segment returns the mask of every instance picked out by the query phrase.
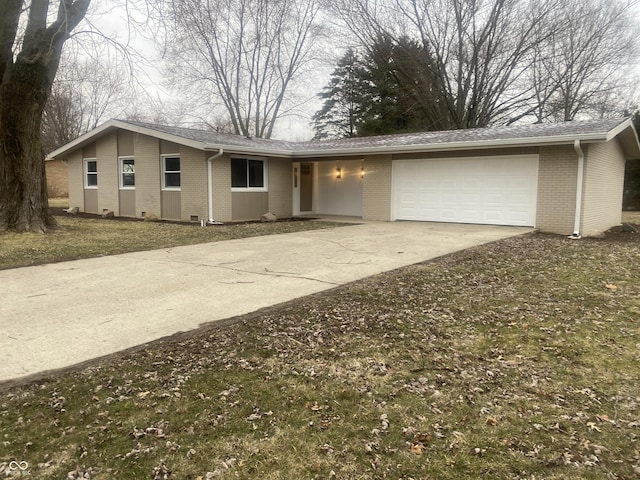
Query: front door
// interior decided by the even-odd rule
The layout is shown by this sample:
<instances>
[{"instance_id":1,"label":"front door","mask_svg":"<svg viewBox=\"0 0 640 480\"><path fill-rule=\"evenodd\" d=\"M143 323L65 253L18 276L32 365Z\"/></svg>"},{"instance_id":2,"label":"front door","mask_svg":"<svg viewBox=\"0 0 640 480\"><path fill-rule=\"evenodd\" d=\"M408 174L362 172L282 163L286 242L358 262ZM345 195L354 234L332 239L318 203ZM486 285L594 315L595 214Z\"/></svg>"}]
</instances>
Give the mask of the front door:
<instances>
[{"instance_id":1,"label":"front door","mask_svg":"<svg viewBox=\"0 0 640 480\"><path fill-rule=\"evenodd\" d=\"M309 212L313 210L313 163L302 163L300 166L300 211Z\"/></svg>"}]
</instances>

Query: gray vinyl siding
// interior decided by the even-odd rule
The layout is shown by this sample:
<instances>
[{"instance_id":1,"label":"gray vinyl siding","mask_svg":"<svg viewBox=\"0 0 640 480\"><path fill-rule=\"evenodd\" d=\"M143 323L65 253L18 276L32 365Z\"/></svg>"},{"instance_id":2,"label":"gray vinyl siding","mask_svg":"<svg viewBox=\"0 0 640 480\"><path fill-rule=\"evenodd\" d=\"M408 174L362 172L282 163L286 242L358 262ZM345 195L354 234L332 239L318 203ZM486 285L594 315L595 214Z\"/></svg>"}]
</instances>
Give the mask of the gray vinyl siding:
<instances>
[{"instance_id":1,"label":"gray vinyl siding","mask_svg":"<svg viewBox=\"0 0 640 480\"><path fill-rule=\"evenodd\" d=\"M136 201L135 203L136 194L135 190L131 189L126 190L120 190L119 195L119 205L120 215L123 216L136 217Z\"/></svg>"},{"instance_id":2,"label":"gray vinyl siding","mask_svg":"<svg viewBox=\"0 0 640 480\"><path fill-rule=\"evenodd\" d=\"M84 189L84 212L97 214L102 212L99 211L98 194L98 189Z\"/></svg>"},{"instance_id":3,"label":"gray vinyl siding","mask_svg":"<svg viewBox=\"0 0 640 480\"><path fill-rule=\"evenodd\" d=\"M177 220L181 220L181 191L162 191L161 194L161 218L166 219Z\"/></svg>"},{"instance_id":4,"label":"gray vinyl siding","mask_svg":"<svg viewBox=\"0 0 640 480\"><path fill-rule=\"evenodd\" d=\"M134 156L134 133L129 131L119 130L117 134L118 148L118 155L122 157L123 156Z\"/></svg>"},{"instance_id":5,"label":"gray vinyl siding","mask_svg":"<svg viewBox=\"0 0 640 480\"><path fill-rule=\"evenodd\" d=\"M261 215L269 211L269 196L268 192L232 192L232 217L234 221L253 220L260 219Z\"/></svg>"}]
</instances>

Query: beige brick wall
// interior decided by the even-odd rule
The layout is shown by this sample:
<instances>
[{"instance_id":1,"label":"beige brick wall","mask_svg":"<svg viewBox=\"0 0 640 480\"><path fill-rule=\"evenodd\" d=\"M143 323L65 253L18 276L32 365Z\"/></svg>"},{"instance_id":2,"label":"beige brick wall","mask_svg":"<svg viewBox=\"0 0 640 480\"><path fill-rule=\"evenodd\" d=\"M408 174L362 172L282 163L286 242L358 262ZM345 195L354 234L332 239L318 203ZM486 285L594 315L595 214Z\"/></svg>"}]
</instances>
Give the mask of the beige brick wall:
<instances>
[{"instance_id":1,"label":"beige brick wall","mask_svg":"<svg viewBox=\"0 0 640 480\"><path fill-rule=\"evenodd\" d=\"M83 162L82 150L74 151L67 159L68 169L68 176L69 186L68 190L69 196L69 207L78 207L81 211L85 211L84 196Z\"/></svg>"},{"instance_id":2,"label":"beige brick wall","mask_svg":"<svg viewBox=\"0 0 640 480\"><path fill-rule=\"evenodd\" d=\"M624 154L616 139L606 143L593 144L587 145L585 163L581 234L585 236L593 235L607 230L612 227L621 223L625 159Z\"/></svg>"},{"instance_id":3,"label":"beige brick wall","mask_svg":"<svg viewBox=\"0 0 640 480\"><path fill-rule=\"evenodd\" d=\"M578 157L572 145L564 146L541 147L540 150L536 223L536 227L542 231L570 235L573 231L574 223Z\"/></svg>"},{"instance_id":4,"label":"beige brick wall","mask_svg":"<svg viewBox=\"0 0 640 480\"><path fill-rule=\"evenodd\" d=\"M134 153L136 173L136 186L135 190L136 196L136 216L141 216L141 212L145 212L160 217L161 213L160 180L160 149L158 139L140 134L134 136Z\"/></svg>"},{"instance_id":5,"label":"beige brick wall","mask_svg":"<svg viewBox=\"0 0 640 480\"><path fill-rule=\"evenodd\" d=\"M391 155L366 155L363 163L365 172L363 184L362 218L365 220L384 221L389 221L391 218L391 196L392 174L392 159Z\"/></svg>"},{"instance_id":6,"label":"beige brick wall","mask_svg":"<svg viewBox=\"0 0 640 480\"><path fill-rule=\"evenodd\" d=\"M113 211L115 215L119 215L119 199L117 133L113 132L102 137L96 141L96 152L98 175L98 211L101 212L106 209Z\"/></svg>"},{"instance_id":7,"label":"beige brick wall","mask_svg":"<svg viewBox=\"0 0 640 480\"><path fill-rule=\"evenodd\" d=\"M47 189L49 198L61 198L68 197L69 193L68 166L61 160L47 160L45 164L47 185Z\"/></svg>"},{"instance_id":8,"label":"beige brick wall","mask_svg":"<svg viewBox=\"0 0 640 480\"><path fill-rule=\"evenodd\" d=\"M181 174L181 219L189 222L192 215L198 217L198 221L202 219L208 219L207 206L207 169L206 152L181 145L180 150L181 164L180 162Z\"/></svg>"},{"instance_id":9,"label":"beige brick wall","mask_svg":"<svg viewBox=\"0 0 640 480\"><path fill-rule=\"evenodd\" d=\"M292 192L293 185L292 180L292 163L290 159L270 158L268 161L268 210L280 217L289 217L293 215Z\"/></svg>"},{"instance_id":10,"label":"beige brick wall","mask_svg":"<svg viewBox=\"0 0 640 480\"><path fill-rule=\"evenodd\" d=\"M212 161L213 193L213 204L214 220L225 222L233 221L232 212L231 176L230 156L227 153Z\"/></svg>"}]
</instances>

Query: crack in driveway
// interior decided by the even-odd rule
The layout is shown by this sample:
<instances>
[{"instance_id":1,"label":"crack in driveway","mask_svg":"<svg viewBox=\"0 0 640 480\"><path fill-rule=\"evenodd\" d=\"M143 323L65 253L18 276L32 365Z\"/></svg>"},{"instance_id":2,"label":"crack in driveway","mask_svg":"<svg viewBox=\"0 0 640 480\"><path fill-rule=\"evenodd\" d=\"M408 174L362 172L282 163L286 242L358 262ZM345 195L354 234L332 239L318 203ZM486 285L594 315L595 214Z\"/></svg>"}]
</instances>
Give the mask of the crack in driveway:
<instances>
[{"instance_id":1,"label":"crack in driveway","mask_svg":"<svg viewBox=\"0 0 640 480\"><path fill-rule=\"evenodd\" d=\"M284 273L272 272L267 269L263 272L246 270L230 267L219 265L205 265L213 268L219 268L228 270L240 273L258 275L281 278L292 278L312 281L335 286L340 285L340 283L328 281L311 277L309 277L293 273Z\"/></svg>"},{"instance_id":2,"label":"crack in driveway","mask_svg":"<svg viewBox=\"0 0 640 480\"><path fill-rule=\"evenodd\" d=\"M249 274L280 278L292 278L306 280L334 286L340 285L342 283L320 279L293 273L295 272L284 272L272 271L265 268L264 272L232 267L228 265L243 263L240 261L224 262L216 264L211 264L200 262L192 262L173 259L165 259L161 260L148 260L156 263L165 264L175 264L190 265L195 267L218 268L244 274ZM219 282L228 284L239 283L237 282ZM242 282L245 283L256 283L254 282Z\"/></svg>"}]
</instances>

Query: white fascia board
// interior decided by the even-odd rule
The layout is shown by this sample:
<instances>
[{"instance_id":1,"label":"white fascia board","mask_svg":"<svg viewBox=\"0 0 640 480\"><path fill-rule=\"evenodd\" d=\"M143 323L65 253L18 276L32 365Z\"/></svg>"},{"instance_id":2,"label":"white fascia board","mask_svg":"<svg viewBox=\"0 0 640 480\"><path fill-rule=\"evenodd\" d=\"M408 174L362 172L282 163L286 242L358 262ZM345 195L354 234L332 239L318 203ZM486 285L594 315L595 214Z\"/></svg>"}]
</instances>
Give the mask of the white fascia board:
<instances>
[{"instance_id":1,"label":"white fascia board","mask_svg":"<svg viewBox=\"0 0 640 480\"><path fill-rule=\"evenodd\" d=\"M296 158L332 156L348 156L381 153L412 153L420 151L425 152L454 151L514 147L531 147L545 145L573 145L575 140L579 138L581 142L587 143L602 142L607 140L607 133L597 134L571 135L551 137L547 137L493 140L484 141L425 144L386 146L374 146L361 148L322 150L302 150L293 152Z\"/></svg>"},{"instance_id":2,"label":"white fascia board","mask_svg":"<svg viewBox=\"0 0 640 480\"><path fill-rule=\"evenodd\" d=\"M631 129L635 135L636 134L634 125L632 119L628 118L617 126L611 130L607 134L607 141L611 140L616 137L627 129ZM637 134L636 137L637 139Z\"/></svg>"},{"instance_id":3,"label":"white fascia board","mask_svg":"<svg viewBox=\"0 0 640 480\"><path fill-rule=\"evenodd\" d=\"M222 148L225 153L237 154L241 155L243 154L247 155L250 154L260 156L264 156L288 158L293 158L296 153L290 150L285 150L254 147L246 147L234 145L214 144L207 144L203 147L205 151L218 151Z\"/></svg>"},{"instance_id":4,"label":"white fascia board","mask_svg":"<svg viewBox=\"0 0 640 480\"><path fill-rule=\"evenodd\" d=\"M204 149L204 143L169 134L152 129L113 119L106 122L54 151L48 155L52 158L62 157L67 153L77 149L86 144L90 143L91 140L111 130L119 128L125 130L145 135L202 150Z\"/></svg>"},{"instance_id":5,"label":"white fascia board","mask_svg":"<svg viewBox=\"0 0 640 480\"><path fill-rule=\"evenodd\" d=\"M163 132L153 129L141 126L129 124L130 123L114 120L116 127L136 133L154 137L158 139L190 147L195 149L204 150L205 143L183 137Z\"/></svg>"},{"instance_id":6,"label":"white fascia board","mask_svg":"<svg viewBox=\"0 0 640 480\"><path fill-rule=\"evenodd\" d=\"M625 152L627 160L640 160L640 141L633 121L629 118L618 126L610 131L608 135L608 140L611 140L617 137L619 137L620 144Z\"/></svg>"},{"instance_id":7,"label":"white fascia board","mask_svg":"<svg viewBox=\"0 0 640 480\"><path fill-rule=\"evenodd\" d=\"M115 120L110 120L80 136L74 140L51 152L48 156L54 159L61 157L68 152L74 150L87 143L92 137L97 136L113 128L114 127Z\"/></svg>"}]
</instances>

